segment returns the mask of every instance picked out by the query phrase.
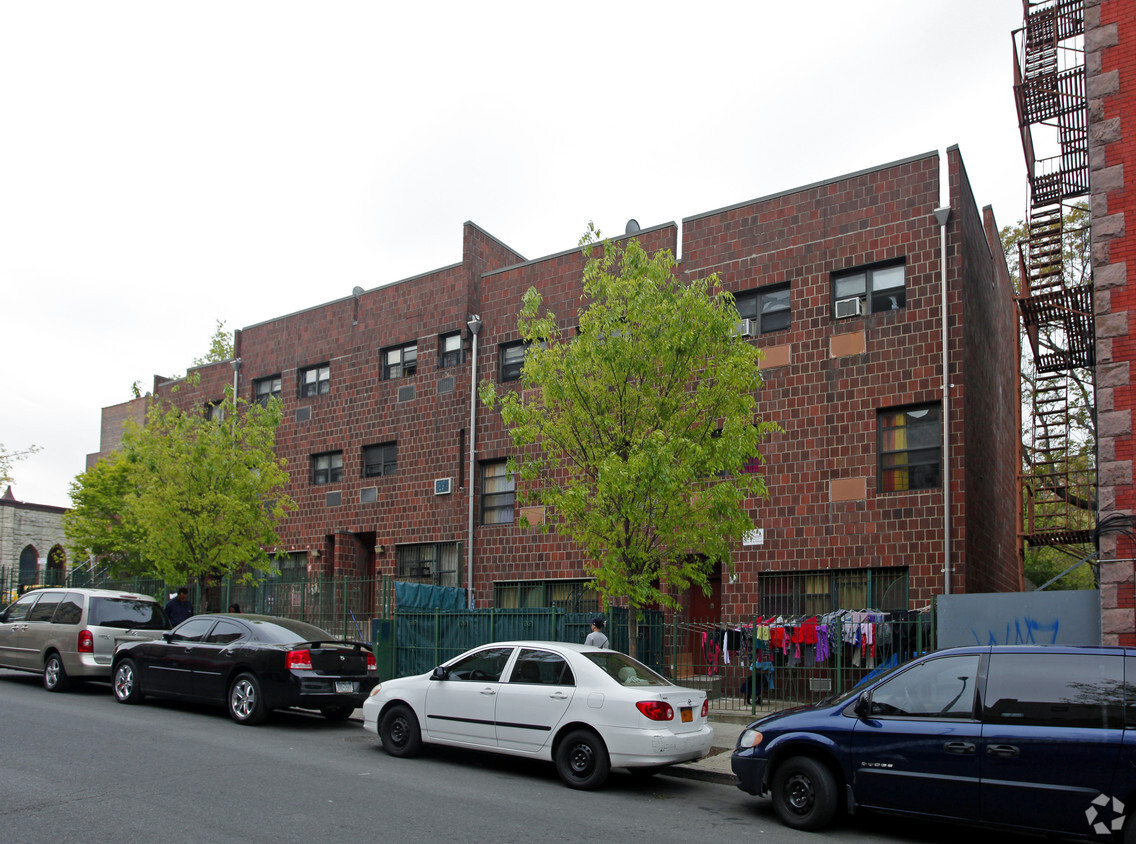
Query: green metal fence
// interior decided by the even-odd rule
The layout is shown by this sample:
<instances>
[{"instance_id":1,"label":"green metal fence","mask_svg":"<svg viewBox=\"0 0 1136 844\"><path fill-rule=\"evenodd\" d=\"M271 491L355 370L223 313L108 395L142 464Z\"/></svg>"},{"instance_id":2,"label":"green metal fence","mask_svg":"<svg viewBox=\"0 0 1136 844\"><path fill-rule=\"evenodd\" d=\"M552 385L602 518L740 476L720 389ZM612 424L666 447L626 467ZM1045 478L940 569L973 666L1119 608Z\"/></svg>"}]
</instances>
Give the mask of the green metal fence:
<instances>
[{"instance_id":1,"label":"green metal fence","mask_svg":"<svg viewBox=\"0 0 1136 844\"><path fill-rule=\"evenodd\" d=\"M868 677L935 648L934 613L893 612L868 614L845 612L808 616L748 617L729 621L696 619L650 611L638 623L638 658L677 683L706 690L714 710L755 713L818 700L851 688ZM459 610L397 609L392 579L317 576L300 579L274 578L261 583L244 583L235 578L203 579L188 584L196 612L225 611L235 602L244 611L304 620L346 639L372 642L383 678L423 673L470 648L495 641L522 640L584 642L594 613L568 612L561 608ZM101 587L152 595L163 602L178 587L153 578L111 579L77 571L57 585ZM627 610L609 607L606 631L614 648L628 653L629 631ZM0 567L0 604L5 605L19 593L18 572Z\"/></svg>"}]
</instances>

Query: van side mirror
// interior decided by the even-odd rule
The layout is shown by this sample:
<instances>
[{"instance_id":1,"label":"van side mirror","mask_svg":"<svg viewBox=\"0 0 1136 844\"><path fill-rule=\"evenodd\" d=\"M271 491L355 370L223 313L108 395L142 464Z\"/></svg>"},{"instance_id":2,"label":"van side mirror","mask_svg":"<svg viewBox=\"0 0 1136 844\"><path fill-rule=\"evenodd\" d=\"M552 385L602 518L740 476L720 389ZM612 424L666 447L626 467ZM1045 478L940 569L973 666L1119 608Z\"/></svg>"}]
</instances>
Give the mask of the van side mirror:
<instances>
[{"instance_id":1,"label":"van side mirror","mask_svg":"<svg viewBox=\"0 0 1136 844\"><path fill-rule=\"evenodd\" d=\"M448 668L444 666L437 666L431 674L431 680L447 680L450 673Z\"/></svg>"},{"instance_id":2,"label":"van side mirror","mask_svg":"<svg viewBox=\"0 0 1136 844\"><path fill-rule=\"evenodd\" d=\"M858 697L853 710L858 717L865 718L869 717L871 713L871 700L869 692L862 692Z\"/></svg>"}]
</instances>

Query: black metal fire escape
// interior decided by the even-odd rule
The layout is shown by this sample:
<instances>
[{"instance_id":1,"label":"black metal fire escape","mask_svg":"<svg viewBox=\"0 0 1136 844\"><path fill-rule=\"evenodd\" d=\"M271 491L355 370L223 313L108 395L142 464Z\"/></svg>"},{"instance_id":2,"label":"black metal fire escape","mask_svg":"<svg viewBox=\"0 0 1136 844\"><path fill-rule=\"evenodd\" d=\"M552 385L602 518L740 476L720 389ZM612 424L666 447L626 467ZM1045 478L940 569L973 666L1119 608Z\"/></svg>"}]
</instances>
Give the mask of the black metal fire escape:
<instances>
[{"instance_id":1,"label":"black metal fire escape","mask_svg":"<svg viewBox=\"0 0 1136 844\"><path fill-rule=\"evenodd\" d=\"M1030 545L1071 546L1092 542L1096 489L1095 467L1071 464L1070 407L1075 372L1094 374L1095 348L1091 279L1068 279L1063 255L1069 201L1089 193L1089 162L1083 38L1084 22L1083 0L1023 0L1024 27L1015 33L1015 96L1031 191L1028 238L1019 245L1020 290L1016 298L1022 325L1033 354L1036 377L1029 442L1024 443L1023 452L1031 470L1021 473L1023 504L1022 539ZM1039 158L1035 152L1035 132L1044 135L1051 154Z\"/></svg>"}]
</instances>

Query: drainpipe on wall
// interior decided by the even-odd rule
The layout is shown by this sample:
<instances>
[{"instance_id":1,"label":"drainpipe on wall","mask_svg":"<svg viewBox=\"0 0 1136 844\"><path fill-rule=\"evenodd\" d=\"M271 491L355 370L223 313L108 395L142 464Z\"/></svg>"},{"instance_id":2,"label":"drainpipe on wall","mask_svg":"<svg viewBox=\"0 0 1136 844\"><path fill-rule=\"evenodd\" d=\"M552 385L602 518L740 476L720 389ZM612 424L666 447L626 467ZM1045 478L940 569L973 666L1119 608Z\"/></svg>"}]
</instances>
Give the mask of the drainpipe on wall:
<instances>
[{"instance_id":1,"label":"drainpipe on wall","mask_svg":"<svg viewBox=\"0 0 1136 844\"><path fill-rule=\"evenodd\" d=\"M467 605L470 610L474 609L473 575L474 506L476 438L476 419L478 352L478 337L482 323L479 315L472 315L467 325L472 336L470 398L469 470L467 479L468 511L467 552Z\"/></svg>"},{"instance_id":2,"label":"drainpipe on wall","mask_svg":"<svg viewBox=\"0 0 1136 844\"><path fill-rule=\"evenodd\" d=\"M943 516L943 555L944 595L951 594L952 563L950 546L952 533L951 529L950 454L950 400L948 327L947 244L947 225L951 212L949 205L934 209L934 214L940 227L941 303L942 383L942 403L941 422L942 444Z\"/></svg>"}]
</instances>

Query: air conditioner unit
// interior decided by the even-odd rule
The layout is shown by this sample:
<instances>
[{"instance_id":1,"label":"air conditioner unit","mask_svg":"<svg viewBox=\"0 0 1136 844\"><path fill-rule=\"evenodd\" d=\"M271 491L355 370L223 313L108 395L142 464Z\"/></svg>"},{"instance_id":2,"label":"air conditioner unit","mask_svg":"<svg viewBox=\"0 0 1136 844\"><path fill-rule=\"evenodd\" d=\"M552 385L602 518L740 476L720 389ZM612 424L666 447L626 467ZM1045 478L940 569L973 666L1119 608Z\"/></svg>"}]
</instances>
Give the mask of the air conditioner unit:
<instances>
[{"instance_id":1,"label":"air conditioner unit","mask_svg":"<svg viewBox=\"0 0 1136 844\"><path fill-rule=\"evenodd\" d=\"M750 318L743 318L737 324L735 330L738 335L742 337L754 337L757 333L757 320Z\"/></svg>"},{"instance_id":2,"label":"air conditioner unit","mask_svg":"<svg viewBox=\"0 0 1136 844\"><path fill-rule=\"evenodd\" d=\"M441 495L450 494L452 491L452 478L440 478L434 480L434 495Z\"/></svg>"},{"instance_id":3,"label":"air conditioner unit","mask_svg":"<svg viewBox=\"0 0 1136 844\"><path fill-rule=\"evenodd\" d=\"M835 302L835 317L839 319L863 315L864 301L857 297L845 298Z\"/></svg>"}]
</instances>

